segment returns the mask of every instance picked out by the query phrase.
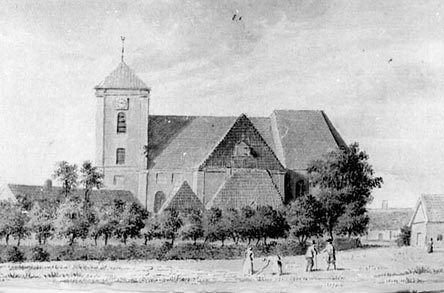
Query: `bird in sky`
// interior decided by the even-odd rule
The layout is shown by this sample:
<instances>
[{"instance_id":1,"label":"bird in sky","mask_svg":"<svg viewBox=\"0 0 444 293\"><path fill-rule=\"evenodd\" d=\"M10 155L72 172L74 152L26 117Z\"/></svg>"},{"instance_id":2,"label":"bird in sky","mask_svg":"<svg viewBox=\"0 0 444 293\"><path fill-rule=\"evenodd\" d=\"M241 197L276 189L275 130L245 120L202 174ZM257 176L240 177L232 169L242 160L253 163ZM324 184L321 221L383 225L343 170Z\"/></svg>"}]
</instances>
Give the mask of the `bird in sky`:
<instances>
[{"instance_id":1,"label":"bird in sky","mask_svg":"<svg viewBox=\"0 0 444 293\"><path fill-rule=\"evenodd\" d=\"M391 57L388 61L388 63L392 62L393 60Z\"/></svg>"},{"instance_id":2,"label":"bird in sky","mask_svg":"<svg viewBox=\"0 0 444 293\"><path fill-rule=\"evenodd\" d=\"M242 20L242 16L240 14L238 9L236 9L236 10L232 17L232 21L238 20L236 21L238 21Z\"/></svg>"}]
</instances>

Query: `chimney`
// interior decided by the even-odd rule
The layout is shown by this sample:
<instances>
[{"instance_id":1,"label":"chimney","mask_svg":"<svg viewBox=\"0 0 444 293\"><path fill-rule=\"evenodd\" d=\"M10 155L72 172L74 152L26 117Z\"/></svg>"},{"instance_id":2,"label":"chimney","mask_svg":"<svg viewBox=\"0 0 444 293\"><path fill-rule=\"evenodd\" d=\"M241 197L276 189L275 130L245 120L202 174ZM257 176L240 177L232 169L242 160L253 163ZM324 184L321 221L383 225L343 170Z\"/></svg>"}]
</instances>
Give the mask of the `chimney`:
<instances>
[{"instance_id":1,"label":"chimney","mask_svg":"<svg viewBox=\"0 0 444 293\"><path fill-rule=\"evenodd\" d=\"M46 179L43 185L43 190L49 191L52 190L52 183L51 179L47 179L47 181Z\"/></svg>"},{"instance_id":2,"label":"chimney","mask_svg":"<svg viewBox=\"0 0 444 293\"><path fill-rule=\"evenodd\" d=\"M388 209L388 200L384 200L383 199L381 208L384 209Z\"/></svg>"}]
</instances>

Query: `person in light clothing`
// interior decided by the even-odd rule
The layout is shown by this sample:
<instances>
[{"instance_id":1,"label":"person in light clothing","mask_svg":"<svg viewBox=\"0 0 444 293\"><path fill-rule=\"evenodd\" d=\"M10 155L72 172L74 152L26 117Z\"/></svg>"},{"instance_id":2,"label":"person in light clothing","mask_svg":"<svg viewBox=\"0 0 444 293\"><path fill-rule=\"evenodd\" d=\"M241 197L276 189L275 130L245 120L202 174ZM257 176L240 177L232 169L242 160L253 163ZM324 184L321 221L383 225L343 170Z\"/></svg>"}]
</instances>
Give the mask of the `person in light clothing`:
<instances>
[{"instance_id":1,"label":"person in light clothing","mask_svg":"<svg viewBox=\"0 0 444 293\"><path fill-rule=\"evenodd\" d=\"M253 275L253 267L254 255L253 251L251 247L248 247L245 253L245 256L243 266L243 274L246 275Z\"/></svg>"},{"instance_id":2,"label":"person in light clothing","mask_svg":"<svg viewBox=\"0 0 444 293\"><path fill-rule=\"evenodd\" d=\"M312 244L307 249L305 256L307 262L306 271L306 272L310 272L313 270L314 262L314 258L316 257L317 253L316 246L315 248L316 243L314 239L312 242Z\"/></svg>"},{"instance_id":3,"label":"person in light clothing","mask_svg":"<svg viewBox=\"0 0 444 293\"><path fill-rule=\"evenodd\" d=\"M320 252L323 253L327 253L327 272L330 268L330 265L333 265L333 269L336 270L336 261L335 252L335 248L332 244L332 239L329 239L328 238L326 247Z\"/></svg>"}]
</instances>

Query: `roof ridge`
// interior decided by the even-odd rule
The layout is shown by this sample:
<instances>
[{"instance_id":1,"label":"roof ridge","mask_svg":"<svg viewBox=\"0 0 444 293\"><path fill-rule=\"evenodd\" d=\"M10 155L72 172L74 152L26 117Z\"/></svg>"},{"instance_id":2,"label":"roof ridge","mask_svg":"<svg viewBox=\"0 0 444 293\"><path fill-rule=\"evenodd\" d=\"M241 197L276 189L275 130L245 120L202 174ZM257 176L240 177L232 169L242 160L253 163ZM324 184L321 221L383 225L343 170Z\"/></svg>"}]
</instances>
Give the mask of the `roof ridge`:
<instances>
[{"instance_id":1,"label":"roof ridge","mask_svg":"<svg viewBox=\"0 0 444 293\"><path fill-rule=\"evenodd\" d=\"M267 173L268 177L271 181L271 182L275 188L281 199L284 204L285 200L280 191L278 187L274 181L270 171L269 170L265 170Z\"/></svg>"},{"instance_id":2,"label":"roof ridge","mask_svg":"<svg viewBox=\"0 0 444 293\"><path fill-rule=\"evenodd\" d=\"M347 145L328 117L324 111L320 111L320 112L326 123L328 128L330 131L338 147L343 147L341 146L347 147Z\"/></svg>"},{"instance_id":3,"label":"roof ridge","mask_svg":"<svg viewBox=\"0 0 444 293\"><path fill-rule=\"evenodd\" d=\"M227 130L221 138L222 139L218 140L210 150L210 152L205 156L203 161L199 164L197 165L198 169L200 169L202 165L203 165L208 161L210 157L213 153L215 149L225 138L228 134L229 132L238 120L240 118L238 117L228 128Z\"/></svg>"}]
</instances>

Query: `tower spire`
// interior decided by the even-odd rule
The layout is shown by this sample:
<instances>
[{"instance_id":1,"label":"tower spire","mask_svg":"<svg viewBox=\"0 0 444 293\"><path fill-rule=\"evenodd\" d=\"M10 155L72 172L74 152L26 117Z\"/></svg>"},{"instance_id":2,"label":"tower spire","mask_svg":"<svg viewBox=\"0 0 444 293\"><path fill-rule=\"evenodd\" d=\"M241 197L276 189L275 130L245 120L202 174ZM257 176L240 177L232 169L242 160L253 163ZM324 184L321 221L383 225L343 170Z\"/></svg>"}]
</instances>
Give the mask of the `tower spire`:
<instances>
[{"instance_id":1,"label":"tower spire","mask_svg":"<svg viewBox=\"0 0 444 293\"><path fill-rule=\"evenodd\" d=\"M123 63L124 59L124 45L125 37L123 36L121 36L122 45L121 60Z\"/></svg>"}]
</instances>

